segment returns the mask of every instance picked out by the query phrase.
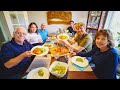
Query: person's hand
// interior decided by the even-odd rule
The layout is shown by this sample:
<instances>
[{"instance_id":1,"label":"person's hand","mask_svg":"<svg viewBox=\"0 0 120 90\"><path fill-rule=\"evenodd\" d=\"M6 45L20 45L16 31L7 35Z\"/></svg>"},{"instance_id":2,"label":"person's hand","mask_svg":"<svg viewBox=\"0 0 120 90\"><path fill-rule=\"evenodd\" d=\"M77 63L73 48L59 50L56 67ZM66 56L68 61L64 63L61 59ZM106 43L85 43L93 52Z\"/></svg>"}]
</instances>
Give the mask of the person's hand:
<instances>
[{"instance_id":1,"label":"person's hand","mask_svg":"<svg viewBox=\"0 0 120 90\"><path fill-rule=\"evenodd\" d=\"M61 43L64 41L62 40L57 40Z\"/></svg>"},{"instance_id":2,"label":"person's hand","mask_svg":"<svg viewBox=\"0 0 120 90\"><path fill-rule=\"evenodd\" d=\"M76 52L70 52L70 55L71 57L76 55Z\"/></svg>"},{"instance_id":3,"label":"person's hand","mask_svg":"<svg viewBox=\"0 0 120 90\"><path fill-rule=\"evenodd\" d=\"M60 43L66 44L67 43L63 40L59 40Z\"/></svg>"},{"instance_id":4,"label":"person's hand","mask_svg":"<svg viewBox=\"0 0 120 90\"><path fill-rule=\"evenodd\" d=\"M38 40L39 44L40 43L44 42L42 40Z\"/></svg>"},{"instance_id":5,"label":"person's hand","mask_svg":"<svg viewBox=\"0 0 120 90\"><path fill-rule=\"evenodd\" d=\"M25 57L31 57L32 56L31 51L25 51L25 52L21 54Z\"/></svg>"}]
</instances>

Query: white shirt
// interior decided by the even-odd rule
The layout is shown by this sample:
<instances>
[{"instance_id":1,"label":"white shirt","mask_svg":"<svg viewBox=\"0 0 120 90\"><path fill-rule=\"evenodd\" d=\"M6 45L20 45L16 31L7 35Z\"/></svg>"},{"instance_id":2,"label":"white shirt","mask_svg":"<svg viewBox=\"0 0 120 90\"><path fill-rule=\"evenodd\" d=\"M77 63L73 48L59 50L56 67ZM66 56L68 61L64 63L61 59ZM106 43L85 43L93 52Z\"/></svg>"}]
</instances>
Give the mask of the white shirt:
<instances>
[{"instance_id":1,"label":"white shirt","mask_svg":"<svg viewBox=\"0 0 120 90\"><path fill-rule=\"evenodd\" d=\"M26 38L28 41L29 42L32 44L37 43L42 43L43 41L41 37L42 36L36 33L27 33Z\"/></svg>"}]
</instances>

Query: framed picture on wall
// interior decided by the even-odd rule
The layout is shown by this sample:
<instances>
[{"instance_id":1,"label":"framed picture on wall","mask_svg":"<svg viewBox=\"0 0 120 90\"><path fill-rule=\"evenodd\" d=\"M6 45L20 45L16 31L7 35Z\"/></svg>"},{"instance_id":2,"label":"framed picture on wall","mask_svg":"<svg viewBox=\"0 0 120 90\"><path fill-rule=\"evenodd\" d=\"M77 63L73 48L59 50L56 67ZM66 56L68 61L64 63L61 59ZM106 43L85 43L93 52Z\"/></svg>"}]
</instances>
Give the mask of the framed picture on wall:
<instances>
[{"instance_id":1,"label":"framed picture on wall","mask_svg":"<svg viewBox=\"0 0 120 90\"><path fill-rule=\"evenodd\" d=\"M47 14L47 20L48 24L70 24L70 22L72 18L72 13L69 11L48 11Z\"/></svg>"}]
</instances>

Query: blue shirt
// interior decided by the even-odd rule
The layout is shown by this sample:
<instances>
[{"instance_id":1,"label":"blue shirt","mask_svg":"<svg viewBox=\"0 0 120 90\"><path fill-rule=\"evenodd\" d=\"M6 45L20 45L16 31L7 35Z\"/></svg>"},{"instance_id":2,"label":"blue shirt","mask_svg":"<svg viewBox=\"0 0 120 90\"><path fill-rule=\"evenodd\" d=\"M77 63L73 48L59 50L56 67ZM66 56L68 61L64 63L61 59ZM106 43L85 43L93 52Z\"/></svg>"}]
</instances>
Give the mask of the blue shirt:
<instances>
[{"instance_id":1,"label":"blue shirt","mask_svg":"<svg viewBox=\"0 0 120 90\"><path fill-rule=\"evenodd\" d=\"M23 45L20 45L15 42L13 38L12 40L8 42L1 47L0 58L0 62L3 64L10 60L11 59L16 57L26 51L27 51L31 50L32 46L29 42L25 40ZM20 78L23 74L23 72L24 74L26 70L32 61L31 58L27 57L23 59L20 63L15 66L13 66L13 67L8 69L7 67L3 72L0 73L0 77L7 78L5 79L9 78L7 79L12 78Z\"/></svg>"},{"instance_id":2,"label":"blue shirt","mask_svg":"<svg viewBox=\"0 0 120 90\"><path fill-rule=\"evenodd\" d=\"M100 52L100 49L96 47L91 50L92 51L86 52L80 52L76 54L79 56L88 57L92 56L92 60L95 65L95 69L93 70L95 74L97 77L97 78L102 79L116 79L116 69L118 64L119 56L116 50L117 49L115 49L111 47L106 51L104 52Z\"/></svg>"},{"instance_id":3,"label":"blue shirt","mask_svg":"<svg viewBox=\"0 0 120 90\"><path fill-rule=\"evenodd\" d=\"M38 32L41 36L43 41L45 42L48 36L48 32L45 28L45 30L39 29Z\"/></svg>"}]
</instances>

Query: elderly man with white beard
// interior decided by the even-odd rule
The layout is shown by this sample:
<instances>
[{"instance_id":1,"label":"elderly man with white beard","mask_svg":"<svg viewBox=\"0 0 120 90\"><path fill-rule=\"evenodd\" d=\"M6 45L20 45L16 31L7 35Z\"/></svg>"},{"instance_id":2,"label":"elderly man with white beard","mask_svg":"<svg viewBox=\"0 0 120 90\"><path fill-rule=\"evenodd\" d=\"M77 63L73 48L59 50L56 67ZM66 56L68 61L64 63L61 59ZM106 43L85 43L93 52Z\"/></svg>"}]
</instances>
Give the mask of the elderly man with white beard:
<instances>
[{"instance_id":1,"label":"elderly man with white beard","mask_svg":"<svg viewBox=\"0 0 120 90\"><path fill-rule=\"evenodd\" d=\"M1 47L0 56L0 60L1 66L3 70L0 70L0 78L3 79L20 79L23 75L29 66L32 61L31 55L32 57L31 51L30 51L33 46L28 42L25 38L27 32L26 32L25 28L21 27L19 27L15 29L13 33L13 36L12 40L2 45L4 46Z\"/></svg>"}]
</instances>

